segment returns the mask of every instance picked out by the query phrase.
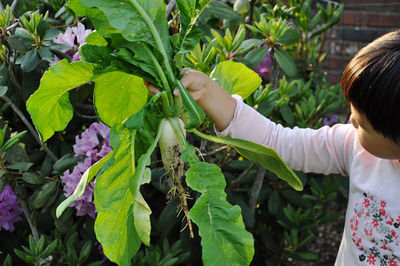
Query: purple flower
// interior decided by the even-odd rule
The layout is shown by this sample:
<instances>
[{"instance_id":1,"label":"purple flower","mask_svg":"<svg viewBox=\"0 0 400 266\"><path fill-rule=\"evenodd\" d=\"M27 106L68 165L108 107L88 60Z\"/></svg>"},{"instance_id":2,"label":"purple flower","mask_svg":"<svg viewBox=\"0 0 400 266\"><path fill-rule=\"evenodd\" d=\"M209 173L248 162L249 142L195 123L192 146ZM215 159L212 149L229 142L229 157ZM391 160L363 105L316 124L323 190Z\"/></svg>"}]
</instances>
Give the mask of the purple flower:
<instances>
[{"instance_id":1,"label":"purple flower","mask_svg":"<svg viewBox=\"0 0 400 266\"><path fill-rule=\"evenodd\" d=\"M268 79L270 74L271 68L272 67L271 58L269 52L267 52L267 54L261 63L253 69L253 70L259 74L259 76L265 79Z\"/></svg>"},{"instance_id":2,"label":"purple flower","mask_svg":"<svg viewBox=\"0 0 400 266\"><path fill-rule=\"evenodd\" d=\"M346 117L342 117L336 114L329 116L324 118L323 120L323 124L329 126L331 126L338 123L342 123L344 124L349 123L349 121Z\"/></svg>"},{"instance_id":3,"label":"purple flower","mask_svg":"<svg viewBox=\"0 0 400 266\"><path fill-rule=\"evenodd\" d=\"M76 61L80 61L79 51L79 47L85 43L85 41L86 37L93 31L88 29L86 30L83 24L79 22L76 27L67 27L65 33L60 33L58 37L54 39L54 43L63 44L69 47L68 49L63 50L61 51L67 54L72 57L71 61L73 62ZM61 60L57 57L55 57L53 64Z\"/></svg>"},{"instance_id":4,"label":"purple flower","mask_svg":"<svg viewBox=\"0 0 400 266\"><path fill-rule=\"evenodd\" d=\"M112 150L110 142L110 129L105 125L101 123L94 123L79 136L76 136L76 143L73 147L75 156L85 155L85 159L77 164L71 174L69 170L65 171L61 179L64 185L64 194L68 197L73 193L80 180L83 173L95 163L107 155ZM96 218L96 209L95 209L93 196L94 190L94 181L91 181L87 186L85 191L79 200L76 201L70 204L75 207L77 211L77 216L83 216L87 214L92 218Z\"/></svg>"},{"instance_id":5,"label":"purple flower","mask_svg":"<svg viewBox=\"0 0 400 266\"><path fill-rule=\"evenodd\" d=\"M0 193L0 232L2 228L3 228L8 231L13 232L15 229L13 223L17 222L22 220L23 219L19 216L22 212L22 208L19 206L16 195L13 192L9 186L5 186L4 190Z\"/></svg>"}]
</instances>

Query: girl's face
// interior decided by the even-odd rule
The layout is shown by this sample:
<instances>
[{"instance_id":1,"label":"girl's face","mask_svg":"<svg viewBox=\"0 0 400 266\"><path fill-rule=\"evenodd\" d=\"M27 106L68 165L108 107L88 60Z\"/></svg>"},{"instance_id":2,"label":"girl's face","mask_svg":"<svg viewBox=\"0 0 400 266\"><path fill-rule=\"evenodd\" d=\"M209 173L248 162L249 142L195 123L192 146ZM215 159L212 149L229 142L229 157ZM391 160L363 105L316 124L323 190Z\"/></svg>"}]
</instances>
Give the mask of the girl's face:
<instances>
[{"instance_id":1,"label":"girl's face","mask_svg":"<svg viewBox=\"0 0 400 266\"><path fill-rule=\"evenodd\" d=\"M350 121L356 129L360 143L363 147L366 150L373 155L380 158L387 159L400 159L400 145L385 137L380 133L376 132L372 127L370 123L367 119L364 114L360 113L351 105L351 112Z\"/></svg>"}]
</instances>

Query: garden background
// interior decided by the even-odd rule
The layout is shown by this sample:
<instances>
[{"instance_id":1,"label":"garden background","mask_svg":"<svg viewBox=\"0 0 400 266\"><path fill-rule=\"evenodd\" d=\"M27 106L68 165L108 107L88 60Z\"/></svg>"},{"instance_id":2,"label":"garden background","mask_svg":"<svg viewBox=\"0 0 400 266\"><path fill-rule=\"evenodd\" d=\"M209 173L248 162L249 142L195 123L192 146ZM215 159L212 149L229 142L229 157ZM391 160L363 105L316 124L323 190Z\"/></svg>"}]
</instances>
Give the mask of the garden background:
<instances>
[{"instance_id":1,"label":"garden background","mask_svg":"<svg viewBox=\"0 0 400 266\"><path fill-rule=\"evenodd\" d=\"M78 4L91 1L40 0L36 1L1 1L0 27L2 44L0 48L0 148L0 262L4 265L114 265L104 253L94 228L97 212L94 202L95 179L87 185L85 193L58 217L56 210L60 203L73 194L84 172L113 150L110 129L93 101L95 81L87 81L69 90L68 97L73 107L73 117L66 128L57 132L43 144L43 135L37 133L26 104L31 95L43 84L42 76L64 62L85 62L97 57L80 48L99 41L102 37L93 33L99 22L95 18L79 13ZM346 63L362 46L379 36L396 28L400 19L399 9L400 3L395 1L314 1L214 0L207 4L195 23L201 31L200 43L189 44L182 58L182 66L196 69L210 75L225 88L231 86L229 80L235 77L232 71L225 71L221 66L234 62L240 65L242 73L257 74L260 81L247 97L245 102L273 121L291 127L295 126L316 128L347 121L348 111L340 90L339 77ZM254 253L250 265L332 265L340 242L347 197L347 178L335 175L325 176L296 172L304 187L304 191L297 191L270 171L246 159L230 146L203 139L194 134L187 134L187 141L197 147L197 153L202 160L219 166L226 182L225 193L229 204L240 206L245 228L254 237ZM169 193L171 184L163 167L160 151L156 150L151 156L151 181L141 186L140 191L152 212L150 217L151 231L149 245L139 245L140 250L123 258L133 265L193 265L210 264L204 256L205 247L194 224L194 239L185 227L184 212L178 212L179 200ZM176 1L165 1L170 35L177 33L185 18L176 7ZM187 188L189 209L201 197L199 192ZM200 132L214 135L212 123L207 119L197 128ZM156 121L163 111L153 97L151 108ZM142 138L154 138L156 130L149 128L150 136L145 129ZM154 127L150 121L146 126Z\"/></svg>"}]
</instances>

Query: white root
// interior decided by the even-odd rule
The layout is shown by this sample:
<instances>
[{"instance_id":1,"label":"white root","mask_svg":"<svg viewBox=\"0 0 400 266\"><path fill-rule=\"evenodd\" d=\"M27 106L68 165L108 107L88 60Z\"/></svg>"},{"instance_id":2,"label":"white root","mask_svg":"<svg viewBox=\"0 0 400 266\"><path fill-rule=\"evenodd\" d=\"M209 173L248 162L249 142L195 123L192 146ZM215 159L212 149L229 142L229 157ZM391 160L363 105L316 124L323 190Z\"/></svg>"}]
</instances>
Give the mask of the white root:
<instances>
[{"instance_id":1,"label":"white root","mask_svg":"<svg viewBox=\"0 0 400 266\"><path fill-rule=\"evenodd\" d=\"M161 155L164 167L168 174L170 179L173 183L171 190L167 193L172 197L178 196L180 200L180 205L178 211L183 211L186 219L187 223L184 228L189 227L190 235L193 239L194 236L191 221L189 217L189 211L187 203L188 195L186 189L183 185L184 177L184 163L181 157L182 153L182 146L176 133L174 129L169 120L164 123L164 127L159 141L160 151L161 149ZM184 133L185 134L184 126L183 122L179 118L179 122Z\"/></svg>"}]
</instances>

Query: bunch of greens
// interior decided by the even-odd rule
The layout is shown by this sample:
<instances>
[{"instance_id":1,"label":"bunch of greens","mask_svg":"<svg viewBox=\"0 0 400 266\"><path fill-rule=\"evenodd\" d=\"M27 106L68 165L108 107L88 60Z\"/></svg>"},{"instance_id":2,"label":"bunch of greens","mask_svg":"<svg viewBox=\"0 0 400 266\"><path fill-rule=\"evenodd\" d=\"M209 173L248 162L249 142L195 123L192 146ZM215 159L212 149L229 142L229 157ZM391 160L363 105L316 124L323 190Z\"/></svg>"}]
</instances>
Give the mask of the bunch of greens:
<instances>
[{"instance_id":1,"label":"bunch of greens","mask_svg":"<svg viewBox=\"0 0 400 266\"><path fill-rule=\"evenodd\" d=\"M129 265L132 257L137 253L142 242L149 247L151 230L150 217L151 211L140 191L140 186L150 181L151 171L149 167L152 154L159 142L164 166L172 181L171 196L178 195L192 236L191 220L197 225L203 250L202 257L205 265L237 264L249 265L254 254L253 236L245 230L240 208L229 204L226 199L224 176L218 166L200 161L193 146L186 141L186 130L210 141L232 146L242 155L270 170L297 190L302 190L302 183L272 149L246 141L206 135L196 130L203 122L205 115L180 82L182 65L184 54L193 50L200 41L202 33L196 26L197 18L212 0L177 0L180 24L179 33L170 36L164 0L71 0L68 5L77 15L89 17L96 30L87 37L86 42L80 49L81 61L70 63L65 59L54 65L44 74L39 89L27 100L27 108L43 141L47 140L57 131L62 131L73 117L73 108L69 100L69 91L88 82L94 82L94 105L99 119L111 128L111 144L114 150L85 172L75 192L58 207L57 216L61 215L67 206L82 195L87 184L98 174L95 186L95 204L98 212L95 224L96 237L101 242L106 256L112 261L122 265ZM261 79L243 64L227 61L216 66L212 76L230 93L247 97L261 85ZM149 99L144 79L160 87L161 93ZM188 189L186 183L192 190L202 193L190 210L187 201ZM180 90L182 97L174 97L172 91L177 86ZM184 165L190 166L185 174ZM232 75L236 76L231 83Z\"/></svg>"}]
</instances>

